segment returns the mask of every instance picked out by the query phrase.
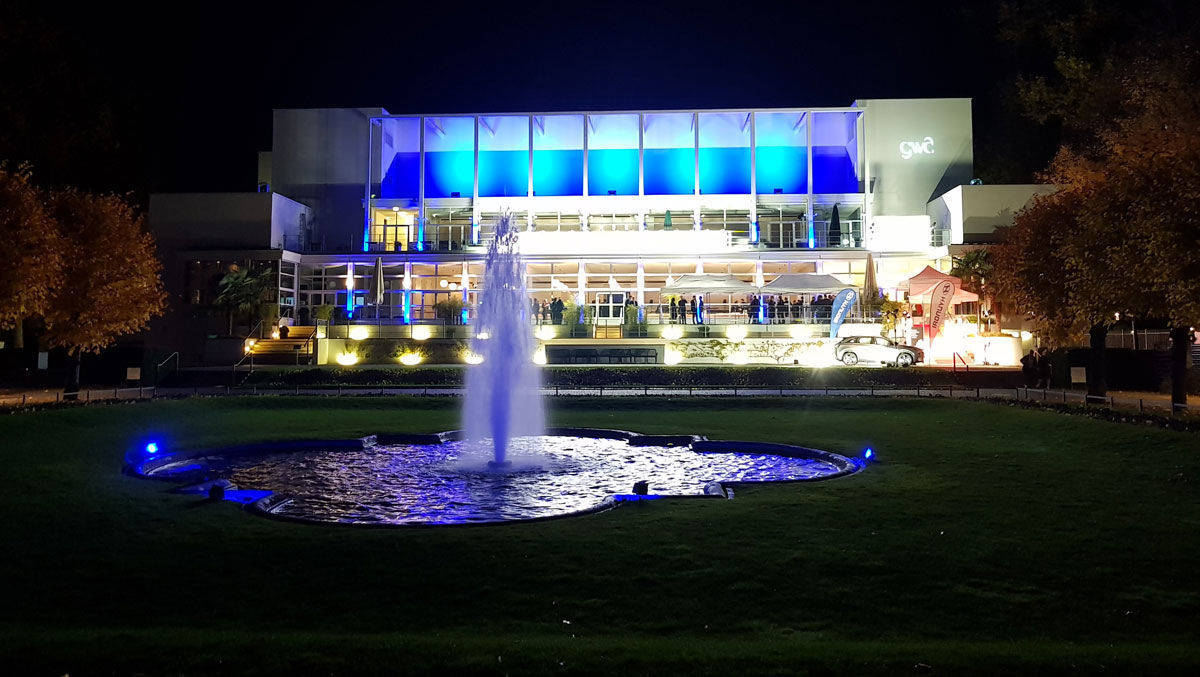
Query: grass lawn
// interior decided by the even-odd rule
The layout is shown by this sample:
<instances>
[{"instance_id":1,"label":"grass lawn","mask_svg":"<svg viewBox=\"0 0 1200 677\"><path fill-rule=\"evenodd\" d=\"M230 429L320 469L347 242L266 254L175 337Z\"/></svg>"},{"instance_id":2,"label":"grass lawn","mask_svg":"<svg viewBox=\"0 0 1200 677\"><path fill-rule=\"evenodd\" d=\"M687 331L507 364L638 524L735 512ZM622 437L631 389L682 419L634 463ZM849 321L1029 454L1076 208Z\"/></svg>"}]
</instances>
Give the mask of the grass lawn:
<instances>
[{"instance_id":1,"label":"grass lawn","mask_svg":"<svg viewBox=\"0 0 1200 677\"><path fill-rule=\"evenodd\" d=\"M446 674L580 674L911 673L918 662L945 672L1025 674L1038 672L1196 674L1200 657L1200 436L980 402L888 399L684 400L552 401L553 423L796 443L851 454L873 445L882 461L857 475L827 482L743 489L733 501L661 501L574 519L524 525L406 530L365 530L273 522L224 505L166 493L167 485L120 475L121 456L132 441L152 433L176 449L289 437L341 437L375 432L432 431L458 427L456 400L324 397L207 399L87 407L0 416L0 450L5 470L0 499L1 663L6 674L413 673Z\"/></svg>"}]
</instances>

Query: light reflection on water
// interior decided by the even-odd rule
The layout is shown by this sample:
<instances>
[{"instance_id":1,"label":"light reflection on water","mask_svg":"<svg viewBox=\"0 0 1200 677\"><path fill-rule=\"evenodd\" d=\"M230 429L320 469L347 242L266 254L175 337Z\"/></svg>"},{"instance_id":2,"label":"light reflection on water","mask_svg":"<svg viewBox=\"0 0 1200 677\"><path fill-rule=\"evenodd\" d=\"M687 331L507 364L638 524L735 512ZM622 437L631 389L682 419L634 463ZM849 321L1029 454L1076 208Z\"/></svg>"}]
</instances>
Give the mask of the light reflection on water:
<instances>
[{"instance_id":1,"label":"light reflection on water","mask_svg":"<svg viewBox=\"0 0 1200 677\"><path fill-rule=\"evenodd\" d=\"M714 481L758 481L803 479L835 473L839 469L829 462L759 454L717 453L702 454L685 447L632 447L622 440L546 436L514 439L512 467L503 471L487 470L485 454L477 454L462 441L435 445L388 445L365 450L318 450L207 459L214 477L231 479L240 488L270 489L295 499L277 509L276 513L330 522L357 522L402 524L487 522L559 515L594 507L610 494L629 493L635 481L648 480L653 494L702 494L705 485Z\"/></svg>"}]
</instances>

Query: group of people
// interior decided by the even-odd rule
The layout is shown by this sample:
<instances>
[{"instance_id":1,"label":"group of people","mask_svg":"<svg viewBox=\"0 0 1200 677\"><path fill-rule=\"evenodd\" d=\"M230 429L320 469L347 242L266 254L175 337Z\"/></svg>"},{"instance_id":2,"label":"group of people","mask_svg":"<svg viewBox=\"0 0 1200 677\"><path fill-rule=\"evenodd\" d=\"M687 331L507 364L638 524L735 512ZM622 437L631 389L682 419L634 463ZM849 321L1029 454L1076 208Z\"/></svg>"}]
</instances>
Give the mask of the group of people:
<instances>
[{"instance_id":1,"label":"group of people","mask_svg":"<svg viewBox=\"0 0 1200 677\"><path fill-rule=\"evenodd\" d=\"M1033 387L1043 389L1049 387L1053 369L1053 365L1050 358L1050 351L1045 348L1034 348L1020 360L1025 381L1027 387Z\"/></svg>"},{"instance_id":2,"label":"group of people","mask_svg":"<svg viewBox=\"0 0 1200 677\"><path fill-rule=\"evenodd\" d=\"M533 324L563 324L566 303L557 297L552 298L549 302L541 301L531 297L531 316Z\"/></svg>"},{"instance_id":3,"label":"group of people","mask_svg":"<svg viewBox=\"0 0 1200 677\"><path fill-rule=\"evenodd\" d=\"M750 297L746 306L746 313L750 323L781 324L798 321L804 316L806 308L811 308L816 314L818 308L830 308L834 299L833 295L817 295L811 303L806 303L802 297L791 298L787 297L769 297L765 298L755 295Z\"/></svg>"},{"instance_id":4,"label":"group of people","mask_svg":"<svg viewBox=\"0 0 1200 677\"><path fill-rule=\"evenodd\" d=\"M702 297L694 296L690 299L671 297L668 302L670 319L671 324L688 324L690 319L693 324L704 324L704 302Z\"/></svg>"}]
</instances>

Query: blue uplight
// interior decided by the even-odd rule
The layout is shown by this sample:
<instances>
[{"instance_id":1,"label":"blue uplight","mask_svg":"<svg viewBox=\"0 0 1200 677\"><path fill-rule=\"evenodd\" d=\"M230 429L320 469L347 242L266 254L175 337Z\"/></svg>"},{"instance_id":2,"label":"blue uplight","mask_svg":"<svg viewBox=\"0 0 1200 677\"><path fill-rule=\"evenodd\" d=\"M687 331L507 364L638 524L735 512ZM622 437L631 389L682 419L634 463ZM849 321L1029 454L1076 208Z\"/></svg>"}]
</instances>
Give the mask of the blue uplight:
<instances>
[{"instance_id":1,"label":"blue uplight","mask_svg":"<svg viewBox=\"0 0 1200 677\"><path fill-rule=\"evenodd\" d=\"M872 448L868 447L863 453L864 460L869 461L873 461L875 454Z\"/></svg>"},{"instance_id":2,"label":"blue uplight","mask_svg":"<svg viewBox=\"0 0 1200 677\"><path fill-rule=\"evenodd\" d=\"M156 454L159 450L159 446L157 442L150 442L145 445L145 450L147 454L152 455Z\"/></svg>"}]
</instances>

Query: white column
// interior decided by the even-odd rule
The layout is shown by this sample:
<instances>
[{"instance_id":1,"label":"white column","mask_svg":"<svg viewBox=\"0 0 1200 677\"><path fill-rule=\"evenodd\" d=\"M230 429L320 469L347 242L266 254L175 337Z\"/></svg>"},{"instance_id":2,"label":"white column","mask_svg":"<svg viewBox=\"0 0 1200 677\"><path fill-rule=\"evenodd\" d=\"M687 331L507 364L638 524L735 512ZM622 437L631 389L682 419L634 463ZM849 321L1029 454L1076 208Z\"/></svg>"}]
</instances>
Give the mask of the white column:
<instances>
[{"instance_id":1,"label":"white column","mask_svg":"<svg viewBox=\"0 0 1200 677\"><path fill-rule=\"evenodd\" d=\"M759 230L757 215L756 157L756 140L755 117L753 111L749 114L751 164L750 165L750 219L751 223L750 244L758 244L761 236Z\"/></svg>"},{"instance_id":2,"label":"white column","mask_svg":"<svg viewBox=\"0 0 1200 677\"><path fill-rule=\"evenodd\" d=\"M402 311L405 323L411 323L411 299L412 277L412 266L411 262L405 262L402 283L403 292Z\"/></svg>"},{"instance_id":3,"label":"white column","mask_svg":"<svg viewBox=\"0 0 1200 677\"><path fill-rule=\"evenodd\" d=\"M479 117L475 115L474 123L473 179L472 208L472 216L470 240L471 244L476 245L480 243L480 223L479 196Z\"/></svg>"},{"instance_id":4,"label":"white column","mask_svg":"<svg viewBox=\"0 0 1200 677\"><path fill-rule=\"evenodd\" d=\"M697 261L695 271L696 274L703 274L704 270L703 269L703 260L698 258Z\"/></svg>"},{"instance_id":5,"label":"white column","mask_svg":"<svg viewBox=\"0 0 1200 677\"><path fill-rule=\"evenodd\" d=\"M577 280L577 285L576 304L583 305L586 301L586 296L587 280L586 265L584 261L580 260L578 265Z\"/></svg>"},{"instance_id":6,"label":"white column","mask_svg":"<svg viewBox=\"0 0 1200 677\"><path fill-rule=\"evenodd\" d=\"M637 263L636 274L637 296L636 300L639 306L643 306L645 303L645 279L644 266L643 262L639 260Z\"/></svg>"}]
</instances>

